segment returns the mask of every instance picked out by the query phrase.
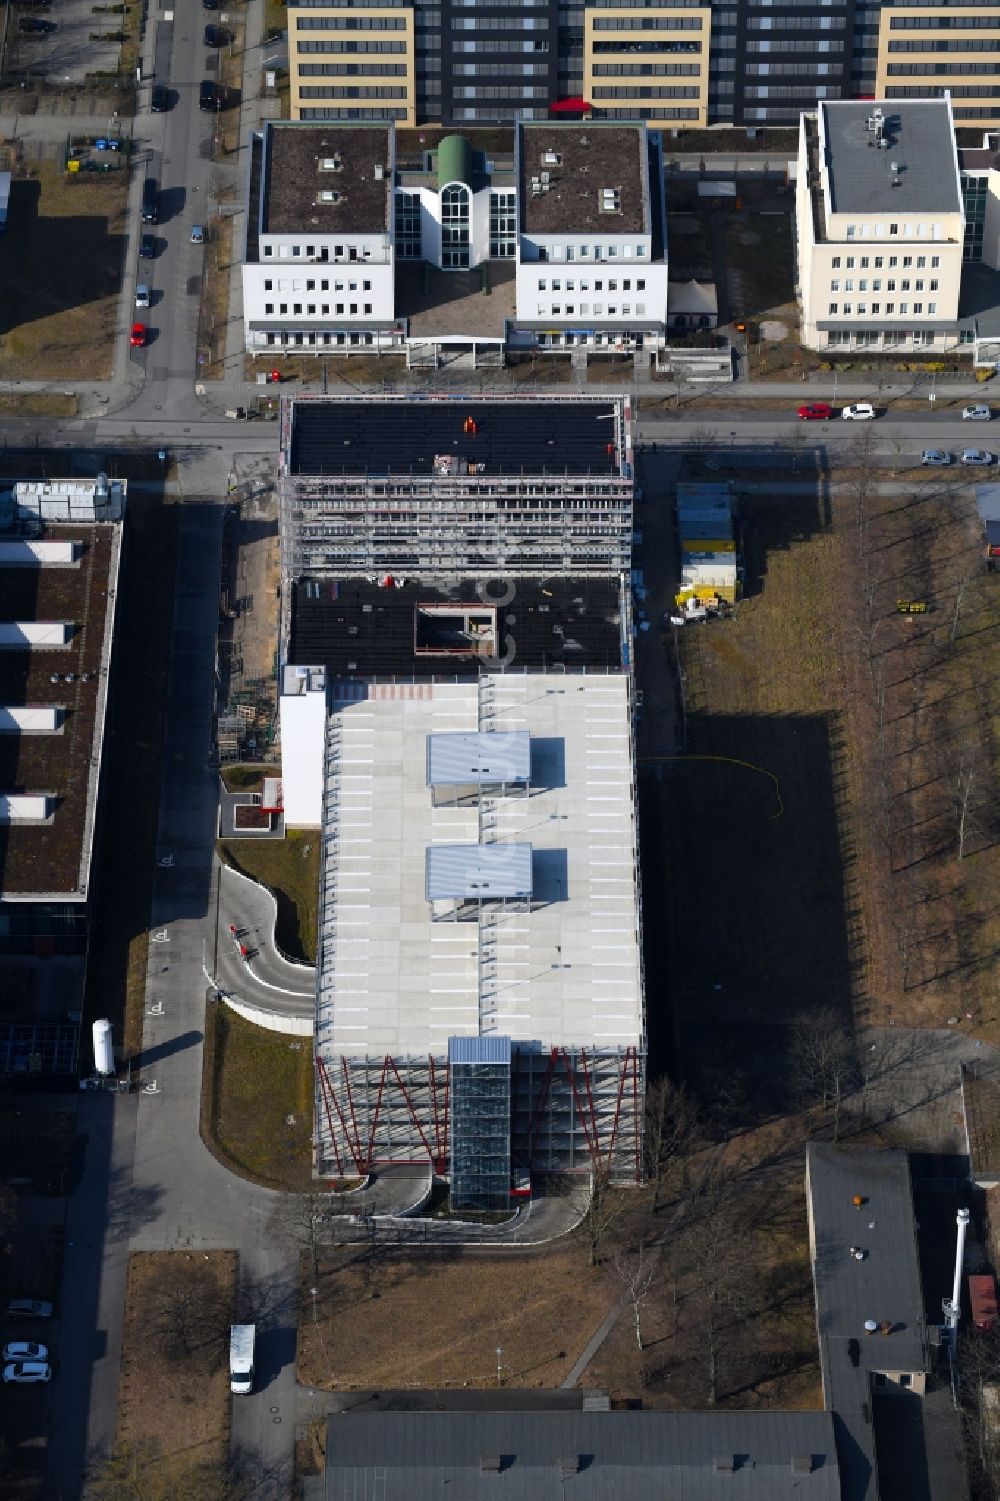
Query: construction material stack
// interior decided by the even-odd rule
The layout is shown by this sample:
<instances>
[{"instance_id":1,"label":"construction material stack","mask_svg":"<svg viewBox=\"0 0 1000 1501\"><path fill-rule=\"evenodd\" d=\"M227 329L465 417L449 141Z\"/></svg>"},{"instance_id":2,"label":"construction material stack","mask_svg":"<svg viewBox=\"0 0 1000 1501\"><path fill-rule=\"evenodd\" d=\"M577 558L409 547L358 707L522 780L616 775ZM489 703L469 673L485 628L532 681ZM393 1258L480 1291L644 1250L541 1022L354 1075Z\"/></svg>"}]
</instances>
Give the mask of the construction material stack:
<instances>
[{"instance_id":1,"label":"construction material stack","mask_svg":"<svg viewBox=\"0 0 1000 1501\"><path fill-rule=\"evenodd\" d=\"M733 605L738 597L742 574L737 545L736 503L732 485L727 482L691 482L677 484L677 517L681 561L680 584L675 599L680 608L702 605L716 609L722 606Z\"/></svg>"}]
</instances>

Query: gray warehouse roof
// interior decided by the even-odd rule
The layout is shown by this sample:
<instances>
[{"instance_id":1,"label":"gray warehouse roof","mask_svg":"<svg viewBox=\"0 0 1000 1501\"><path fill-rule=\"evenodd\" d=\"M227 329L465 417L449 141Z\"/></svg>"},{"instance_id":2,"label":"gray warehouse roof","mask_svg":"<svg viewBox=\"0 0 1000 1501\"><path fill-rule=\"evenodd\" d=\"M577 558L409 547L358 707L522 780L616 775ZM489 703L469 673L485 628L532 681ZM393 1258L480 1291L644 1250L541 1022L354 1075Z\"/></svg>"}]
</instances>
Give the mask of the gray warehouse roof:
<instances>
[{"instance_id":1,"label":"gray warehouse roof","mask_svg":"<svg viewBox=\"0 0 1000 1501\"><path fill-rule=\"evenodd\" d=\"M530 896L532 891L532 846L527 843L500 842L492 844L437 844L427 848L426 871L426 895L428 901L468 898L473 899L516 898Z\"/></svg>"},{"instance_id":2,"label":"gray warehouse roof","mask_svg":"<svg viewBox=\"0 0 1000 1501\"><path fill-rule=\"evenodd\" d=\"M527 783L530 779L530 734L526 731L452 732L430 734L427 743L427 778L429 786L453 786L486 783Z\"/></svg>"},{"instance_id":3,"label":"gray warehouse roof","mask_svg":"<svg viewBox=\"0 0 1000 1501\"><path fill-rule=\"evenodd\" d=\"M457 1500L558 1501L669 1501L839 1501L840 1488L830 1413L725 1412L701 1413L543 1411L499 1413L463 1412L345 1414L331 1417L327 1429L326 1496L332 1501L368 1496L430 1501L454 1494Z\"/></svg>"},{"instance_id":4,"label":"gray warehouse roof","mask_svg":"<svg viewBox=\"0 0 1000 1501\"><path fill-rule=\"evenodd\" d=\"M886 149L871 145L866 125L873 108L872 104L849 102L820 103L820 112L824 126L830 189L828 208L831 212L886 215L938 214L959 212L962 204L953 127L947 100L884 102ZM899 186L891 187L891 163L899 165Z\"/></svg>"},{"instance_id":5,"label":"gray warehouse roof","mask_svg":"<svg viewBox=\"0 0 1000 1501\"><path fill-rule=\"evenodd\" d=\"M807 1149L807 1190L818 1335L825 1399L850 1437L841 1452L845 1501L877 1495L871 1422L871 1375L882 1372L923 1372L927 1367L924 1309L907 1154L902 1150L854 1149L812 1142ZM865 1325L868 1320L892 1325L890 1334L866 1334ZM852 1253L852 1247L864 1253L860 1261Z\"/></svg>"}]
</instances>

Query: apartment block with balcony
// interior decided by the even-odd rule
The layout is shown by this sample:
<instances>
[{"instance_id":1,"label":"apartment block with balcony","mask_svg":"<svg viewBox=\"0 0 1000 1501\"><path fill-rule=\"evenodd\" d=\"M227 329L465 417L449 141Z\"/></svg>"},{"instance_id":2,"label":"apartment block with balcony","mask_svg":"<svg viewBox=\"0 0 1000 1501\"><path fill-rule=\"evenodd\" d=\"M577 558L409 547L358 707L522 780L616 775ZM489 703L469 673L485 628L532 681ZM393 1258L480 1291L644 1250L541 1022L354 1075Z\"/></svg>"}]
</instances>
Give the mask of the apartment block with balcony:
<instances>
[{"instance_id":1,"label":"apartment block with balcony","mask_svg":"<svg viewBox=\"0 0 1000 1501\"><path fill-rule=\"evenodd\" d=\"M708 122L708 94L711 11L707 5L645 4L638 0L633 5L588 5L585 11L583 93L595 118L635 120L674 126L705 126Z\"/></svg>"},{"instance_id":2,"label":"apartment block with balcony","mask_svg":"<svg viewBox=\"0 0 1000 1501\"><path fill-rule=\"evenodd\" d=\"M965 217L950 102L946 99L875 104L848 102L825 104L801 118L797 176L798 276L804 346L819 350L944 351L964 341L959 323Z\"/></svg>"},{"instance_id":3,"label":"apartment block with balcony","mask_svg":"<svg viewBox=\"0 0 1000 1501\"><path fill-rule=\"evenodd\" d=\"M416 38L412 0L339 0L335 5L322 0L288 0L288 48L290 83L290 115L292 120L388 120L411 126L417 121L416 67Z\"/></svg>"},{"instance_id":4,"label":"apartment block with balcony","mask_svg":"<svg viewBox=\"0 0 1000 1501\"><path fill-rule=\"evenodd\" d=\"M956 125L1000 125L1000 5L992 2L951 4L946 0L935 0L934 4L894 3L890 0L881 6L875 91L889 102L919 97L942 98L949 92Z\"/></svg>"}]
</instances>

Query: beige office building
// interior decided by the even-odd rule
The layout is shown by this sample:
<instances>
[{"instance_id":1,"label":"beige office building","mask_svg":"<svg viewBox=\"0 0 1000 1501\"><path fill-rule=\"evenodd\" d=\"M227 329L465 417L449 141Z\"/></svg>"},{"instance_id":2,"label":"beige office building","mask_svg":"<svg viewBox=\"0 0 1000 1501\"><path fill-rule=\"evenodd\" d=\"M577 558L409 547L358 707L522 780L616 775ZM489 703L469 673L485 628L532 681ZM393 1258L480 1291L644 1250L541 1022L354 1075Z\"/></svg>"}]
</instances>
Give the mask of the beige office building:
<instances>
[{"instance_id":1,"label":"beige office building","mask_svg":"<svg viewBox=\"0 0 1000 1501\"><path fill-rule=\"evenodd\" d=\"M889 105L851 102L826 103L801 119L797 179L798 273L803 345L816 350L942 351L963 342L958 323L965 216L950 104L947 99Z\"/></svg>"},{"instance_id":2,"label":"beige office building","mask_svg":"<svg viewBox=\"0 0 1000 1501\"><path fill-rule=\"evenodd\" d=\"M876 85L877 98L892 102L922 98L942 98L950 92L954 120L958 126L994 126L1000 123L1000 3L953 5L940 2L936 4L884 4L880 7Z\"/></svg>"}]
</instances>

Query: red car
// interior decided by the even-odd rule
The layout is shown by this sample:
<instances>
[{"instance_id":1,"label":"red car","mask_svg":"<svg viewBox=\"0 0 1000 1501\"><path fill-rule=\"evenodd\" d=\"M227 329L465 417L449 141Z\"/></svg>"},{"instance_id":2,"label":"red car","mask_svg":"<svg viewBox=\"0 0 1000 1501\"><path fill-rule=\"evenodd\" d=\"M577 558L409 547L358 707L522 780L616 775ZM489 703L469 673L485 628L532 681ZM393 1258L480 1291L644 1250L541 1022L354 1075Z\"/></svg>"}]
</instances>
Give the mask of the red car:
<instances>
[{"instance_id":1,"label":"red car","mask_svg":"<svg viewBox=\"0 0 1000 1501\"><path fill-rule=\"evenodd\" d=\"M141 323L137 322L132 325L130 337L130 346L140 348L146 347L147 333L146 327Z\"/></svg>"},{"instance_id":2,"label":"red car","mask_svg":"<svg viewBox=\"0 0 1000 1501\"><path fill-rule=\"evenodd\" d=\"M814 403L799 407L797 413L798 418L804 420L830 420L833 415L833 410L830 405L823 403Z\"/></svg>"}]
</instances>

